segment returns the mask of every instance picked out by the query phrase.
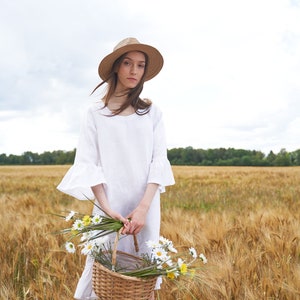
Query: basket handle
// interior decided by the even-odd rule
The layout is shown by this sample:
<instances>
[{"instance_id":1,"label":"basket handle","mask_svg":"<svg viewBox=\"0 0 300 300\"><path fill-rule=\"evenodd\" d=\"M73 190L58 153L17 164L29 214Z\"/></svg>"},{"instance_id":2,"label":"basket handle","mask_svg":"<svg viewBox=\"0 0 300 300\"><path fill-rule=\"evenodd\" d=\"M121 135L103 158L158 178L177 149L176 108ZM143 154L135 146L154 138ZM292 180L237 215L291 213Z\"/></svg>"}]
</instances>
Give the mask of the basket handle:
<instances>
[{"instance_id":1,"label":"basket handle","mask_svg":"<svg viewBox=\"0 0 300 300\"><path fill-rule=\"evenodd\" d=\"M139 251L139 247L136 235L134 233L133 237L135 249L136 253L137 252Z\"/></svg>"},{"instance_id":2,"label":"basket handle","mask_svg":"<svg viewBox=\"0 0 300 300\"><path fill-rule=\"evenodd\" d=\"M120 235L121 231L123 230L123 226L117 233L114 241L114 245L112 253L112 271L115 271L116 260L117 252L117 248ZM135 249L136 253L137 252L139 251L139 247L136 235L134 233L133 237Z\"/></svg>"}]
</instances>

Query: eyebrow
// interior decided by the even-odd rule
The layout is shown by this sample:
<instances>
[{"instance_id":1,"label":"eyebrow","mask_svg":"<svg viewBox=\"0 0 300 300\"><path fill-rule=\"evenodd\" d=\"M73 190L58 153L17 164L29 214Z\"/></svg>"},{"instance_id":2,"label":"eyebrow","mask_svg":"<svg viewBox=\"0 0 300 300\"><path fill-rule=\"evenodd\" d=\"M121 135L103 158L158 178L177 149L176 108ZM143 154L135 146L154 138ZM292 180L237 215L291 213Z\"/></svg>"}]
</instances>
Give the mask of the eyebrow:
<instances>
[{"instance_id":1,"label":"eyebrow","mask_svg":"<svg viewBox=\"0 0 300 300\"><path fill-rule=\"evenodd\" d=\"M131 57L126 56L122 59L128 59L132 61L134 60L130 58ZM141 63L146 63L146 61L144 60L142 60L137 62Z\"/></svg>"}]
</instances>

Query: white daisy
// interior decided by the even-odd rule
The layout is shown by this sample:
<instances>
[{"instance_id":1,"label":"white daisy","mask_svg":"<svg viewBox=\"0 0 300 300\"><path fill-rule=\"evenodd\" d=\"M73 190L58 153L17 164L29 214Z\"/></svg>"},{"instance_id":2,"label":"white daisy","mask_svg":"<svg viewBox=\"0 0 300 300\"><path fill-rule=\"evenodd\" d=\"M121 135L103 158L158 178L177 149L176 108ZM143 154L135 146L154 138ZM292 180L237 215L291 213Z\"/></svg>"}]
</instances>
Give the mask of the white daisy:
<instances>
[{"instance_id":1,"label":"white daisy","mask_svg":"<svg viewBox=\"0 0 300 300\"><path fill-rule=\"evenodd\" d=\"M190 250L189 251L192 256L194 259L197 258L197 254L196 250L192 247L188 249Z\"/></svg>"},{"instance_id":2,"label":"white daisy","mask_svg":"<svg viewBox=\"0 0 300 300\"><path fill-rule=\"evenodd\" d=\"M84 248L81 251L82 254L86 255L91 254L92 250L93 250L95 245L93 241L90 241L84 244Z\"/></svg>"},{"instance_id":3,"label":"white daisy","mask_svg":"<svg viewBox=\"0 0 300 300\"><path fill-rule=\"evenodd\" d=\"M168 244L172 243L170 240L162 236L160 236L159 241L164 245L170 245Z\"/></svg>"},{"instance_id":4,"label":"white daisy","mask_svg":"<svg viewBox=\"0 0 300 300\"><path fill-rule=\"evenodd\" d=\"M199 256L199 257L203 262L205 265L208 261L204 254L202 252Z\"/></svg>"},{"instance_id":5,"label":"white daisy","mask_svg":"<svg viewBox=\"0 0 300 300\"><path fill-rule=\"evenodd\" d=\"M169 258L165 263L170 267L172 267L174 264L171 258Z\"/></svg>"},{"instance_id":6,"label":"white daisy","mask_svg":"<svg viewBox=\"0 0 300 300\"><path fill-rule=\"evenodd\" d=\"M102 220L102 217L99 215L95 215L92 219L92 223L95 224L100 224Z\"/></svg>"},{"instance_id":7,"label":"white daisy","mask_svg":"<svg viewBox=\"0 0 300 300\"><path fill-rule=\"evenodd\" d=\"M153 249L152 253L154 257L154 259L161 261L165 261L169 259L169 256L168 256L166 251L163 248L159 247L154 249Z\"/></svg>"},{"instance_id":8,"label":"white daisy","mask_svg":"<svg viewBox=\"0 0 300 300\"><path fill-rule=\"evenodd\" d=\"M75 214L75 212L71 210L68 216L66 216L65 220L68 221L72 219Z\"/></svg>"},{"instance_id":9,"label":"white daisy","mask_svg":"<svg viewBox=\"0 0 300 300\"><path fill-rule=\"evenodd\" d=\"M180 258L179 257L177 263L179 267L181 267L183 263L183 260Z\"/></svg>"},{"instance_id":10,"label":"white daisy","mask_svg":"<svg viewBox=\"0 0 300 300\"><path fill-rule=\"evenodd\" d=\"M93 232L85 232L83 233L82 234L82 235L80 239L82 242L88 241L91 237L93 235L91 233Z\"/></svg>"},{"instance_id":11,"label":"white daisy","mask_svg":"<svg viewBox=\"0 0 300 300\"><path fill-rule=\"evenodd\" d=\"M73 225L72 228L73 230L77 230L80 231L84 228L84 224L82 220L76 220Z\"/></svg>"},{"instance_id":12,"label":"white daisy","mask_svg":"<svg viewBox=\"0 0 300 300\"><path fill-rule=\"evenodd\" d=\"M67 252L71 253L75 253L76 249L75 250L75 245L71 242L66 242L65 247L67 251Z\"/></svg>"},{"instance_id":13,"label":"white daisy","mask_svg":"<svg viewBox=\"0 0 300 300\"><path fill-rule=\"evenodd\" d=\"M108 236L102 236L104 237L97 238L94 242L98 247L102 247L108 240Z\"/></svg>"},{"instance_id":14,"label":"white daisy","mask_svg":"<svg viewBox=\"0 0 300 300\"><path fill-rule=\"evenodd\" d=\"M173 242L172 244L168 246L168 250L174 253L177 253L177 249L173 246Z\"/></svg>"},{"instance_id":15,"label":"white daisy","mask_svg":"<svg viewBox=\"0 0 300 300\"><path fill-rule=\"evenodd\" d=\"M157 248L159 247L159 243L155 241L150 240L146 242L146 245L150 248L152 249Z\"/></svg>"},{"instance_id":16,"label":"white daisy","mask_svg":"<svg viewBox=\"0 0 300 300\"><path fill-rule=\"evenodd\" d=\"M177 253L177 251L175 247L173 246L173 242L171 240L167 239L162 236L160 236L159 240L164 248L165 248L169 251L174 252L172 253Z\"/></svg>"}]
</instances>

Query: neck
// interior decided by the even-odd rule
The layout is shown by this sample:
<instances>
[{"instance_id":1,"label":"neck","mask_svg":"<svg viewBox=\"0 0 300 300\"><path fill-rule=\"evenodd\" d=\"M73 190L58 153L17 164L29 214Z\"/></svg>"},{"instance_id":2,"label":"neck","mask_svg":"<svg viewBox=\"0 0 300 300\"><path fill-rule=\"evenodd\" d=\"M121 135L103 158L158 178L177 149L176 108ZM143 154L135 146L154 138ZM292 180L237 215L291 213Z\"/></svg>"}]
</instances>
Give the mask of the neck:
<instances>
[{"instance_id":1,"label":"neck","mask_svg":"<svg viewBox=\"0 0 300 300\"><path fill-rule=\"evenodd\" d=\"M109 101L112 101L118 103L124 103L127 99L129 90L120 89L116 89L112 96L110 97Z\"/></svg>"},{"instance_id":2,"label":"neck","mask_svg":"<svg viewBox=\"0 0 300 300\"><path fill-rule=\"evenodd\" d=\"M125 95L117 95L115 94L111 96L108 102L108 103L121 105L126 102L127 96Z\"/></svg>"}]
</instances>

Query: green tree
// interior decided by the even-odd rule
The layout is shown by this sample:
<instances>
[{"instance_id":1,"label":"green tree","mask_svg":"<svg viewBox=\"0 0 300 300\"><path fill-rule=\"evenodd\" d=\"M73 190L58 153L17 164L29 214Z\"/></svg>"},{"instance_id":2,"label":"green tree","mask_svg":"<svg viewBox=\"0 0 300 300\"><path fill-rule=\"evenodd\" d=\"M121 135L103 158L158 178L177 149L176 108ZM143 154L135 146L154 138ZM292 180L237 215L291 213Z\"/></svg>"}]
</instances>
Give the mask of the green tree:
<instances>
[{"instance_id":1,"label":"green tree","mask_svg":"<svg viewBox=\"0 0 300 300\"><path fill-rule=\"evenodd\" d=\"M277 166L290 166L291 164L291 159L290 155L286 150L284 147L283 150L282 148L276 157L275 161L275 165Z\"/></svg>"}]
</instances>

